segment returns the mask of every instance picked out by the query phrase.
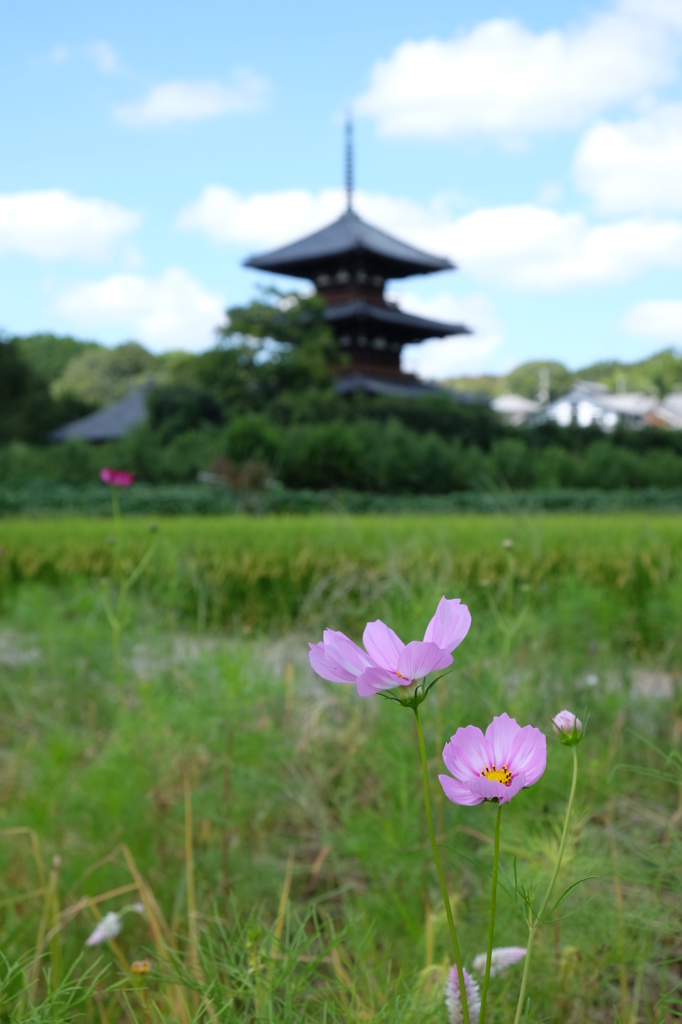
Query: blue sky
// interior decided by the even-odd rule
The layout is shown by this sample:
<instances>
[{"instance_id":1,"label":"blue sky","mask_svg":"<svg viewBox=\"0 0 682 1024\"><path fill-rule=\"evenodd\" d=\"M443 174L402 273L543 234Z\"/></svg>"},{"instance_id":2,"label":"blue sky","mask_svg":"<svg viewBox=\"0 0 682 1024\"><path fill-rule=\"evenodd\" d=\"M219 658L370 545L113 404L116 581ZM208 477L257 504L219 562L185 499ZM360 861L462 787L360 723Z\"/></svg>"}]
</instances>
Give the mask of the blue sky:
<instances>
[{"instance_id":1,"label":"blue sky","mask_svg":"<svg viewBox=\"0 0 682 1024\"><path fill-rule=\"evenodd\" d=\"M347 105L355 111L357 211L415 244L455 259L460 271L396 283L393 291L405 308L470 323L475 334L408 348L403 365L428 377L503 371L532 357L558 359L573 367L598 359L635 359L682 342L682 0L621 0L612 4L519 2L417 3L352 0L332 7L304 0L242 4L197 0L191 4L125 0L106 5L25 2L5 8L0 115L0 327L11 333L53 330L113 343L134 337L154 350L207 348L225 307L248 301L268 278L239 266L244 257L311 231L342 212L342 118Z\"/></svg>"}]
</instances>

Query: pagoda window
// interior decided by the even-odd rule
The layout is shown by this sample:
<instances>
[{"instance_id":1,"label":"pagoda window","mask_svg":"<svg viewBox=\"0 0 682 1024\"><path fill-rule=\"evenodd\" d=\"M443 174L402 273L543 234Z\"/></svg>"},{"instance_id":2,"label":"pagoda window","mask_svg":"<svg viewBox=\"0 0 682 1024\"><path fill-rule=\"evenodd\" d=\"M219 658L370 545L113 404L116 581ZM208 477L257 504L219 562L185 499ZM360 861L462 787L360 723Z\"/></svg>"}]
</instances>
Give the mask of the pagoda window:
<instances>
[{"instance_id":1,"label":"pagoda window","mask_svg":"<svg viewBox=\"0 0 682 1024\"><path fill-rule=\"evenodd\" d=\"M335 276L335 281L340 284L346 284L350 282L351 276L347 269L340 269Z\"/></svg>"}]
</instances>

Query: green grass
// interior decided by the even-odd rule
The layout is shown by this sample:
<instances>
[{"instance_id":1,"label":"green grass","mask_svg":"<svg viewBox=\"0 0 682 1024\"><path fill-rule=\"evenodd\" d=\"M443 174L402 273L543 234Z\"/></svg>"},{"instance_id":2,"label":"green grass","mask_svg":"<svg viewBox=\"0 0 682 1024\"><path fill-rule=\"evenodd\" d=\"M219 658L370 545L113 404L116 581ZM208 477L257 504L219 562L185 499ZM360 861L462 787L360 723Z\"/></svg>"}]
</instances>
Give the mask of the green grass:
<instances>
[{"instance_id":1,"label":"green grass","mask_svg":"<svg viewBox=\"0 0 682 1024\"><path fill-rule=\"evenodd\" d=\"M26 832L0 834L0 981L0 1020L177 1021L442 1021L442 972L449 963L447 931L428 849L416 738L411 713L380 699L360 700L351 688L324 683L307 668L307 644L327 625L359 634L365 620L381 615L407 637L420 637L441 593L464 598L473 610L473 630L456 654L456 671L439 683L421 710L434 784L434 810L466 964L485 948L494 807L457 808L443 799L436 781L443 743L460 723L483 726L502 710L544 729L563 706L589 713L575 817L560 887L589 875L538 937L530 982L531 1020L671 1022L679 1011L682 906L680 817L682 526L676 517L623 517L206 519L161 521L154 535L145 521L124 520L112 545L113 524L92 519L2 523L0 651L0 829L32 828L41 851L44 881ZM551 739L547 773L503 812L502 875L540 890L551 871L571 770L570 753ZM151 913L127 916L117 949L126 963L149 954L154 965L148 978L133 978L110 948L83 949L95 919L87 900L139 883L139 870ZM151 563L126 600L120 666L114 656L103 603L154 537L157 545ZM510 1024L521 972L518 966L491 981L488 1024ZM510 898L499 892L496 945L524 945L524 922ZM191 793L193 886L188 887L186 793ZM101 914L138 898L132 890L97 903ZM168 929L155 942L152 893ZM38 934L53 935L35 960Z\"/></svg>"}]
</instances>

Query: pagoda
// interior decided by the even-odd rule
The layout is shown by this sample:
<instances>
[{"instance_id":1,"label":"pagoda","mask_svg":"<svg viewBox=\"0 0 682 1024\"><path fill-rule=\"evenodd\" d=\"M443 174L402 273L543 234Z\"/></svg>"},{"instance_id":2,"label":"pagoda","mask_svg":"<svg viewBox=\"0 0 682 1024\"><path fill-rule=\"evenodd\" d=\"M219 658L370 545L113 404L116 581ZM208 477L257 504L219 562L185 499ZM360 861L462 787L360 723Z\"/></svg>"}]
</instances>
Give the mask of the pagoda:
<instances>
[{"instance_id":1,"label":"pagoda","mask_svg":"<svg viewBox=\"0 0 682 1024\"><path fill-rule=\"evenodd\" d=\"M340 218L323 229L280 248L248 258L243 265L272 273L310 280L326 303L325 318L332 328L342 351L348 356L337 390L347 391L369 384L368 390L386 390L381 381L391 389L415 393L425 389L415 378L400 370L400 352L404 344L471 332L461 324L445 323L406 313L384 296L386 281L455 268L451 260L424 252L390 235L360 218L353 208L353 163L351 126L349 122L346 127L346 186L347 208Z\"/></svg>"}]
</instances>

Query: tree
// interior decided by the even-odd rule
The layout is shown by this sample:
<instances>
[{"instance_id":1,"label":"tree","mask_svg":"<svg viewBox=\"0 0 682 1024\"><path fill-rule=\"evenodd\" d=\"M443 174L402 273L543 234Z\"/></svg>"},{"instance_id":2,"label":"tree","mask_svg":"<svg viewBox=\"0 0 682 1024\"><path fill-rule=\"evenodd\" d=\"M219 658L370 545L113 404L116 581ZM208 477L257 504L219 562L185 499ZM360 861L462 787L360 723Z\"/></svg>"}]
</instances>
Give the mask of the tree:
<instances>
[{"instance_id":1,"label":"tree","mask_svg":"<svg viewBox=\"0 0 682 1024\"><path fill-rule=\"evenodd\" d=\"M157 359L136 342L129 342L112 349L100 347L86 350L69 361L61 375L51 384L50 391L55 399L68 397L75 398L95 407L106 406L125 396L134 387L139 386L154 377L159 368Z\"/></svg>"},{"instance_id":2,"label":"tree","mask_svg":"<svg viewBox=\"0 0 682 1024\"><path fill-rule=\"evenodd\" d=\"M328 386L331 382L331 368L342 360L333 332L324 319L325 304L319 296L302 296L294 292L284 293L274 289L263 291L263 298L252 302L247 306L229 308L227 325L218 330L220 337L219 352L238 352L238 361L260 391L269 396L283 390L300 390L314 386Z\"/></svg>"},{"instance_id":3,"label":"tree","mask_svg":"<svg viewBox=\"0 0 682 1024\"><path fill-rule=\"evenodd\" d=\"M40 333L15 339L22 358L46 384L50 384L62 375L70 361L88 351L97 350L101 348L96 342L79 340L69 336L59 336L49 333Z\"/></svg>"},{"instance_id":4,"label":"tree","mask_svg":"<svg viewBox=\"0 0 682 1024\"><path fill-rule=\"evenodd\" d=\"M24 359L17 339L0 340L0 443L17 440L39 443L45 442L49 431L61 423L90 411L89 407L82 403L69 400L57 402L52 399L46 383Z\"/></svg>"}]
</instances>

